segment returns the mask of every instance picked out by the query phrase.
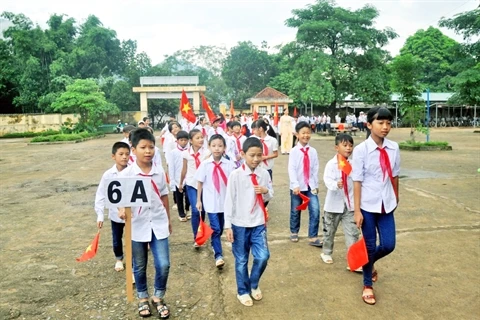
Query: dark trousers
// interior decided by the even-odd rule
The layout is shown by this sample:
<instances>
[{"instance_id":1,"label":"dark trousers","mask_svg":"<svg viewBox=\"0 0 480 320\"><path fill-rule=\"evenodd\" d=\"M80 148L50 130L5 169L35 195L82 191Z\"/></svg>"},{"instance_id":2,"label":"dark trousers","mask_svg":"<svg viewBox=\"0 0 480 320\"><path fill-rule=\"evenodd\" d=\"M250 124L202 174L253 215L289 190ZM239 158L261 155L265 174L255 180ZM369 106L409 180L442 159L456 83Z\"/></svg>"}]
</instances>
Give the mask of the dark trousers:
<instances>
[{"instance_id":1,"label":"dark trousers","mask_svg":"<svg viewBox=\"0 0 480 320\"><path fill-rule=\"evenodd\" d=\"M177 205L178 211L179 216L183 218L186 217L186 211L189 211L190 207L190 203L185 191L181 193L181 192L178 191L178 187L175 187L174 196Z\"/></svg>"}]
</instances>

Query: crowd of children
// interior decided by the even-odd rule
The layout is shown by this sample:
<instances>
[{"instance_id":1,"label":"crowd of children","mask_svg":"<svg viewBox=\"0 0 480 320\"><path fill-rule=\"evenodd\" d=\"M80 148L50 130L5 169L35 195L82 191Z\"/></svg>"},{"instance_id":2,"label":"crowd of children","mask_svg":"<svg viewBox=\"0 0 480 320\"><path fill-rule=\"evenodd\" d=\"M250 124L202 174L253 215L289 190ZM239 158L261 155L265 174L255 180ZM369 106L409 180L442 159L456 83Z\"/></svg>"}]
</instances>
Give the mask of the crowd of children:
<instances>
[{"instance_id":1,"label":"crowd of children","mask_svg":"<svg viewBox=\"0 0 480 320\"><path fill-rule=\"evenodd\" d=\"M133 270L139 303L138 310L140 316L146 317L151 315L150 301L161 319L171 315L164 299L170 266L169 249L169 236L171 232L171 223L168 188L172 191L178 218L182 222L191 221L193 245L197 250L202 246L195 241L199 225L207 217L212 230L211 243L215 265L219 269L226 265L220 236L225 232L227 241L232 242L238 299L244 306L253 306L253 301L262 299L259 281L266 268L270 254L267 241L268 203L273 197L272 185L274 160L278 155L279 142L267 117L253 121L237 118L227 122L224 130L220 124L224 119L218 116L208 127L208 119L201 117L196 124L183 125L172 119L161 134L167 170L163 168L159 150L152 130L147 125L142 128L127 125L123 129L125 139L114 144L111 155L116 164L103 174L96 194L95 207L98 229L103 226L105 197L103 189L106 179L119 176L150 176L155 194L150 207L132 207L132 236ZM320 202L318 198L320 165L317 150L310 145L312 128L308 122L300 121L290 130L295 131L296 145L289 151L288 172L290 183L290 241L299 242L301 209L309 208L308 245L323 247L320 260L327 264L333 263L334 236L341 221L347 249L359 239L359 228L365 240L369 262L357 271L363 272L364 284L362 298L368 305L376 302L372 284L379 277L373 263L392 252L395 246L395 227L393 213L398 203L398 181L400 158L397 144L385 138L390 130L393 116L386 108L372 108L367 115L367 125L371 132L370 137L355 147L351 135L341 134L335 138L336 155L325 165L323 178L327 193L324 205L322 241L319 236L320 216ZM123 251L122 244L124 209L109 209L116 271L123 271ZM152 252L155 267L154 290L150 300L146 276L148 249ZM247 266L250 252L254 258L250 273ZM307 198L306 208L301 208ZM380 236L377 246L377 231Z\"/></svg>"}]
</instances>

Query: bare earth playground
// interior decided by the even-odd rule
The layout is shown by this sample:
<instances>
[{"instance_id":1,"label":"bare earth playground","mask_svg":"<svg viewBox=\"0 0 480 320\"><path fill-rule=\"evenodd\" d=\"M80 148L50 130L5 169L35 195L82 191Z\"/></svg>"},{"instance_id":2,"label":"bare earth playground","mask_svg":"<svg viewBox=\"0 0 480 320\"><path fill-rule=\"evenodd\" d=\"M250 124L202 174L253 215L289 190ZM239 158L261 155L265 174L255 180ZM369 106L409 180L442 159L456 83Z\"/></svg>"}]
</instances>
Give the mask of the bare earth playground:
<instances>
[{"instance_id":1,"label":"bare earth playground","mask_svg":"<svg viewBox=\"0 0 480 320\"><path fill-rule=\"evenodd\" d=\"M395 213L397 228L397 247L392 254L378 263L379 279L375 286L377 305L368 307L361 299L362 281L360 275L346 271L345 248L340 227L337 236L333 266L321 262L319 249L306 244L307 215L303 214L299 243L291 243L288 239L289 203L287 156L280 155L275 164L274 177L274 198L270 204L270 219L268 233L271 257L261 283L264 299L250 308L243 307L236 299L233 263L230 247L225 243L226 267L220 272L213 265L209 246L196 251L192 247L191 226L176 219L176 211L172 211L171 266L166 299L174 319L478 319L480 312L480 185L480 135L471 129L446 128L432 130L431 140L449 141L454 151L401 152L400 206ZM98 255L84 264L75 261L92 239L96 231L96 218L93 208L95 191L102 173L112 165L109 152L113 142L120 139L120 135L108 135L104 138L76 144L30 146L27 139L1 139L0 170L1 174L0 195L0 319L138 319L135 304L127 304L125 294L125 274L114 272L110 228L108 223L102 230ZM327 160L334 156L333 137L314 137L311 142L319 153L321 175ZM398 142L408 139L409 129L394 129L388 137ZM326 189L320 188L319 200L324 201ZM357 136L353 138L358 144L365 136Z\"/></svg>"}]
</instances>

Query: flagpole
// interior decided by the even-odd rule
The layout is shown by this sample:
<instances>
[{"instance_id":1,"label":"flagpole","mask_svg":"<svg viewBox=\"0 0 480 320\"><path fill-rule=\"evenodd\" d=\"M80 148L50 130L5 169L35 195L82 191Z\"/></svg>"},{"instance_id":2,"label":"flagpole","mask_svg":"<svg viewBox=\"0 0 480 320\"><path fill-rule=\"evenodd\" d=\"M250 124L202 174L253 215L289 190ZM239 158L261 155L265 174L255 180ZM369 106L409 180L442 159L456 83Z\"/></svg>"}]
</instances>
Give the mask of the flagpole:
<instances>
[{"instance_id":1,"label":"flagpole","mask_svg":"<svg viewBox=\"0 0 480 320\"><path fill-rule=\"evenodd\" d=\"M126 207L125 210L126 219L125 217L125 239L126 269L126 288L127 302L133 302L134 300L133 292L132 271L132 253L131 232L132 234L131 217L132 215L130 207Z\"/></svg>"}]
</instances>

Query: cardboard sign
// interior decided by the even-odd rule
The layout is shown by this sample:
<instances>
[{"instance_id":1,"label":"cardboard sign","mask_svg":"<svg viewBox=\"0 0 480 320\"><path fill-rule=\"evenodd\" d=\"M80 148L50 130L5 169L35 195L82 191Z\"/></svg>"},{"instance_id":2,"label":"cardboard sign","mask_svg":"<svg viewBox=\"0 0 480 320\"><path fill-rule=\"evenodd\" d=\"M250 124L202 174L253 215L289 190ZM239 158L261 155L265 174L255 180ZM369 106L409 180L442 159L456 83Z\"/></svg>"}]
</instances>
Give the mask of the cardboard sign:
<instances>
[{"instance_id":1,"label":"cardboard sign","mask_svg":"<svg viewBox=\"0 0 480 320\"><path fill-rule=\"evenodd\" d=\"M106 179L105 202L107 207L122 207L143 206L147 206L151 205L152 183L151 178L145 177L117 177L117 178Z\"/></svg>"}]
</instances>

